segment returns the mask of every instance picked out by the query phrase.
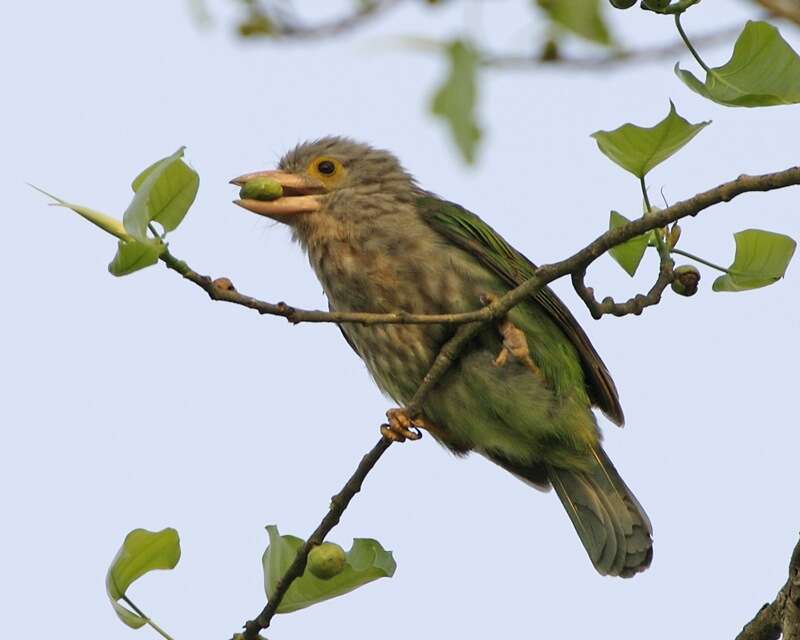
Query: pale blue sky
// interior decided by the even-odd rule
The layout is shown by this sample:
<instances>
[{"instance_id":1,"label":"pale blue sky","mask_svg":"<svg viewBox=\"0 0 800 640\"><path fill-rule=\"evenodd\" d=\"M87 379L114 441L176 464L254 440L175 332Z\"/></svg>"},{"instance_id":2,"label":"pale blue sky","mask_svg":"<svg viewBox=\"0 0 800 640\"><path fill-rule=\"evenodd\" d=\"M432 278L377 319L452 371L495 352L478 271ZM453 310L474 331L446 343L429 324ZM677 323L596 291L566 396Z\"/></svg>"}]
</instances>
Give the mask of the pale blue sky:
<instances>
[{"instance_id":1,"label":"pale blue sky","mask_svg":"<svg viewBox=\"0 0 800 640\"><path fill-rule=\"evenodd\" d=\"M286 230L233 207L229 177L273 165L287 147L316 135L345 134L395 151L423 185L478 212L537 263L564 258L604 230L611 207L632 216L641 208L636 182L600 154L588 134L629 121L650 125L665 115L670 97L689 120L714 120L687 149L652 172L651 190L675 201L743 173L777 170L797 163L799 107L733 111L704 101L684 88L671 72L672 61L593 74L552 70L487 74L480 93L486 140L476 170L460 164L442 127L425 113L425 103L444 70L440 57L388 49L387 37L397 35L453 36L464 29L500 46L524 46L532 34L527 2L457 3L435 12L411 5L347 38L276 46L239 42L230 36L228 1L209 2L218 24L206 32L192 23L183 1L8 3L0 30L4 95L1 122L6 241L0 254L5 286L0 375L0 456L3 637L19 637L41 626L62 637L145 638L117 621L104 595L104 571L128 529L174 526L182 533L183 558L175 573L148 576L131 591L135 601L178 639L227 637L263 606L260 561L268 522L303 537L317 524L332 496L377 437L384 411L390 406L332 325L298 326L216 302L160 266L119 280L105 272L115 243L66 210L53 208L23 183L32 182L64 197L120 216L129 198L129 181L143 167L183 145L202 179L197 204L172 239L171 250L201 271L230 277L243 292L308 307L326 306L319 284ZM430 439L390 449L332 536L347 547L353 536L376 537L396 553L397 575L339 599L276 619L270 638L311 637L333 632L355 638L613 637L618 638L731 637L782 584L799 526L795 477L800 438L796 416L800 278L792 267L787 280L771 288L737 295L710 293L713 272L705 272L700 295L688 300L671 295L640 318L591 320L565 281L555 286L582 321L615 377L629 424L621 431L604 421L608 452L649 513L656 532L652 569L629 582L596 576L554 494L541 495L478 457L456 461ZM756 226L800 237L797 190L743 197L684 224L683 248L724 264L733 258L733 231ZM656 262L651 256L634 283L606 257L596 263L589 276L601 295L627 296L648 286ZM751 14L745 3L718 0L694 8L684 22L691 33L742 20ZM618 29L640 44L672 40L670 20L632 11L614 16ZM798 32L782 25L786 38L798 47ZM707 55L712 64L725 61L724 48Z\"/></svg>"}]
</instances>

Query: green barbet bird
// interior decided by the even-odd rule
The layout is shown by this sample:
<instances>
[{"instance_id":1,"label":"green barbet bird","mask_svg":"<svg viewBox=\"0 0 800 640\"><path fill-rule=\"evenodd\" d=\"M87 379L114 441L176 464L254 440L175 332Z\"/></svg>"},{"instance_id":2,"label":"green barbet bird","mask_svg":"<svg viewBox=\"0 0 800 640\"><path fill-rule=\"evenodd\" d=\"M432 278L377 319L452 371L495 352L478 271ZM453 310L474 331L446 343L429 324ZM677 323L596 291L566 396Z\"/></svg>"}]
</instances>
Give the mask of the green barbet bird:
<instances>
[{"instance_id":1,"label":"green barbet bird","mask_svg":"<svg viewBox=\"0 0 800 640\"><path fill-rule=\"evenodd\" d=\"M599 574L629 577L647 568L652 560L652 531L649 519L604 452L592 405L597 407L619 426L624 420L616 389L607 369L572 314L549 288L544 288L511 310L503 322L488 325L474 338L423 402L422 417L411 421L400 412L390 412L390 438L411 437L410 424L428 429L436 440L459 456L474 450L538 489L553 486ZM240 186L255 178L270 178L281 184L283 196L271 201L244 199L236 202L246 209L287 224L306 252L333 310L381 313L400 311L419 314L459 313L477 309L485 300L500 296L533 275L534 265L477 216L420 188L391 153L343 138L331 137L300 145L282 158L278 171L252 173L231 181ZM441 348L455 330L453 326L432 324L343 324L342 334L364 362L380 388L402 406L410 400Z\"/></svg>"}]
</instances>

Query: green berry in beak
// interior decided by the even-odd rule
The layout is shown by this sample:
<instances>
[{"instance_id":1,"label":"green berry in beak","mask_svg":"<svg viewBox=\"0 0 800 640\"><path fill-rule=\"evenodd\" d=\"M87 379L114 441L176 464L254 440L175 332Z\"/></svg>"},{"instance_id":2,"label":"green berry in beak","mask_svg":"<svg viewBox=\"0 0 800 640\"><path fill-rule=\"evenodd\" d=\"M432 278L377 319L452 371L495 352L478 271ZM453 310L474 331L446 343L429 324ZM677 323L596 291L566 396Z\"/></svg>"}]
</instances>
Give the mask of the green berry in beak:
<instances>
[{"instance_id":1,"label":"green berry in beak","mask_svg":"<svg viewBox=\"0 0 800 640\"><path fill-rule=\"evenodd\" d=\"M268 201L275 200L283 196L283 189L281 184L277 181L271 178L265 177L257 177L245 183L241 188L239 195L241 199L250 199L264 201Z\"/></svg>"}]
</instances>

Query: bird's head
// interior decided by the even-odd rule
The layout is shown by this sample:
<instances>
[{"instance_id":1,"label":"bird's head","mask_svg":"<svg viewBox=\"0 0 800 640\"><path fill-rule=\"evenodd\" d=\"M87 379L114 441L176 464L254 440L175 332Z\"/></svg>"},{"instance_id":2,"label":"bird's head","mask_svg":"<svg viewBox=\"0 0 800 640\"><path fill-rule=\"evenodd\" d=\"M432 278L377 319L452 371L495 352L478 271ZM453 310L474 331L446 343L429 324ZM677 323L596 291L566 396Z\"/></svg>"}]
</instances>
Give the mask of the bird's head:
<instances>
[{"instance_id":1,"label":"bird's head","mask_svg":"<svg viewBox=\"0 0 800 640\"><path fill-rule=\"evenodd\" d=\"M403 168L393 154L346 138L328 137L316 141L303 143L287 153L281 160L277 170L263 171L243 175L230 182L240 186L257 177L271 178L281 184L284 195L274 200L241 199L234 202L247 210L292 226L296 234L302 237L309 229L334 221L348 226L357 225L395 209L402 203L412 203L421 193L414 180Z\"/></svg>"}]
</instances>

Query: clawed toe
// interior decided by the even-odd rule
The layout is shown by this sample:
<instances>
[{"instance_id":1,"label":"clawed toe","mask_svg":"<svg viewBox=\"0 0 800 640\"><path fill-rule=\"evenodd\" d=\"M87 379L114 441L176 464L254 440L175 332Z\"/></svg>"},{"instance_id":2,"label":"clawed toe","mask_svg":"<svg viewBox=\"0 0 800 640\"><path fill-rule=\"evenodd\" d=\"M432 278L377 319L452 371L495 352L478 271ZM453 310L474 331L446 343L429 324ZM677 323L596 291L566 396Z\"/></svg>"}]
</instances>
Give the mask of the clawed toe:
<instances>
[{"instance_id":1,"label":"clawed toe","mask_svg":"<svg viewBox=\"0 0 800 640\"><path fill-rule=\"evenodd\" d=\"M422 435L415 421L408 417L404 409L391 409L386 413L389 423L381 425L380 430L381 434L386 438L395 442L404 442L407 440L415 441L420 439Z\"/></svg>"}]
</instances>

